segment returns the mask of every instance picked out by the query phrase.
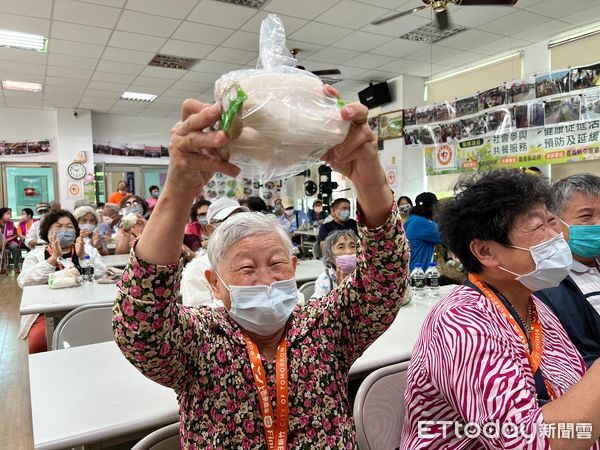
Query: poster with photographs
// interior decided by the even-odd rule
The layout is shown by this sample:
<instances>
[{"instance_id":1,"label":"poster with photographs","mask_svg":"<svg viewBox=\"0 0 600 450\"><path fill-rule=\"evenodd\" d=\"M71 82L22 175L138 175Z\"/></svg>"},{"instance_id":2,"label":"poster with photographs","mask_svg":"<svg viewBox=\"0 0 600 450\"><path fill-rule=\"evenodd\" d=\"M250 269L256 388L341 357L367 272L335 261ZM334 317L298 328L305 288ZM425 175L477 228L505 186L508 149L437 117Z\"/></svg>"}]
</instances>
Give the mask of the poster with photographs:
<instances>
[{"instance_id":1,"label":"poster with photographs","mask_svg":"<svg viewBox=\"0 0 600 450\"><path fill-rule=\"evenodd\" d=\"M528 104L529 110L529 127L540 127L544 126L544 112L545 114L544 102L541 101L537 102L532 102Z\"/></svg>"},{"instance_id":2,"label":"poster with photographs","mask_svg":"<svg viewBox=\"0 0 600 450\"><path fill-rule=\"evenodd\" d=\"M384 114L380 114L378 118L378 128L379 132L378 137L379 140L393 139L398 138L403 136L403 110L399 110L397 111L389 112Z\"/></svg>"},{"instance_id":3,"label":"poster with photographs","mask_svg":"<svg viewBox=\"0 0 600 450\"><path fill-rule=\"evenodd\" d=\"M416 125L417 121L416 112L416 108L410 108L404 110L404 122L405 126L411 126Z\"/></svg>"},{"instance_id":4,"label":"poster with photographs","mask_svg":"<svg viewBox=\"0 0 600 450\"><path fill-rule=\"evenodd\" d=\"M508 86L507 99L507 103L517 103L521 102L535 99L535 77L530 77L525 79L511 82Z\"/></svg>"},{"instance_id":5,"label":"poster with photographs","mask_svg":"<svg viewBox=\"0 0 600 450\"><path fill-rule=\"evenodd\" d=\"M586 94L582 96L581 117L584 120L595 120L600 119L600 91L595 93Z\"/></svg>"},{"instance_id":6,"label":"poster with photographs","mask_svg":"<svg viewBox=\"0 0 600 450\"><path fill-rule=\"evenodd\" d=\"M545 106L544 123L547 125L580 120L581 102L581 98L577 96L575 97L571 97L545 102Z\"/></svg>"},{"instance_id":7,"label":"poster with photographs","mask_svg":"<svg viewBox=\"0 0 600 450\"><path fill-rule=\"evenodd\" d=\"M441 143L445 143L452 142L456 141L462 138L462 127L460 121L455 121L446 123L440 125L441 133Z\"/></svg>"},{"instance_id":8,"label":"poster with photographs","mask_svg":"<svg viewBox=\"0 0 600 450\"><path fill-rule=\"evenodd\" d=\"M408 146L421 145L422 143L420 139L420 128L405 128L404 133L405 145Z\"/></svg>"},{"instance_id":9,"label":"poster with photographs","mask_svg":"<svg viewBox=\"0 0 600 450\"><path fill-rule=\"evenodd\" d=\"M428 124L434 122L435 118L435 106L422 106L416 108L416 112L417 124Z\"/></svg>"},{"instance_id":10,"label":"poster with photographs","mask_svg":"<svg viewBox=\"0 0 600 450\"><path fill-rule=\"evenodd\" d=\"M160 158L161 156L161 146L144 146L145 156L149 158Z\"/></svg>"},{"instance_id":11,"label":"poster with photographs","mask_svg":"<svg viewBox=\"0 0 600 450\"><path fill-rule=\"evenodd\" d=\"M140 144L141 145L114 144L110 143L102 144L95 143L93 146L93 154L108 155L123 157L156 158L168 157L168 148L164 146L152 146Z\"/></svg>"},{"instance_id":12,"label":"poster with photographs","mask_svg":"<svg viewBox=\"0 0 600 450\"><path fill-rule=\"evenodd\" d=\"M374 134L376 136L378 136L378 116L373 116L368 118L367 122L371 130Z\"/></svg>"},{"instance_id":13,"label":"poster with photographs","mask_svg":"<svg viewBox=\"0 0 600 450\"><path fill-rule=\"evenodd\" d=\"M42 141L33 141L11 142L0 141L0 156L11 156L15 155L24 156L32 156L44 153L50 153L50 144L49 140L44 140Z\"/></svg>"},{"instance_id":14,"label":"poster with photographs","mask_svg":"<svg viewBox=\"0 0 600 450\"><path fill-rule=\"evenodd\" d=\"M456 100L455 105L455 114L456 118L477 113L479 110L479 100L477 95L467 97L460 99Z\"/></svg>"},{"instance_id":15,"label":"poster with photographs","mask_svg":"<svg viewBox=\"0 0 600 450\"><path fill-rule=\"evenodd\" d=\"M537 98L569 92L570 87L569 74L569 70L559 70L535 77L536 96Z\"/></svg>"},{"instance_id":16,"label":"poster with photographs","mask_svg":"<svg viewBox=\"0 0 600 450\"><path fill-rule=\"evenodd\" d=\"M498 86L500 87L493 88L480 93L478 98L479 106L479 111L504 105L506 102L506 91L504 86Z\"/></svg>"},{"instance_id":17,"label":"poster with photographs","mask_svg":"<svg viewBox=\"0 0 600 450\"><path fill-rule=\"evenodd\" d=\"M455 117L455 102L449 102L447 101L442 103L434 105L434 121L437 122L450 120Z\"/></svg>"},{"instance_id":18,"label":"poster with photographs","mask_svg":"<svg viewBox=\"0 0 600 450\"><path fill-rule=\"evenodd\" d=\"M592 65L572 68L570 71L570 91L588 89L594 87L600 86L600 63Z\"/></svg>"},{"instance_id":19,"label":"poster with photographs","mask_svg":"<svg viewBox=\"0 0 600 450\"><path fill-rule=\"evenodd\" d=\"M485 115L487 126L487 132L491 134L500 134L507 133L512 131L512 118L509 110L505 109L501 109L496 111L490 112Z\"/></svg>"},{"instance_id":20,"label":"poster with photographs","mask_svg":"<svg viewBox=\"0 0 600 450\"><path fill-rule=\"evenodd\" d=\"M513 108L513 120L516 128L520 129L529 127L529 115L528 113L529 109L527 104L521 104L523 105L518 105Z\"/></svg>"},{"instance_id":21,"label":"poster with photographs","mask_svg":"<svg viewBox=\"0 0 600 450\"><path fill-rule=\"evenodd\" d=\"M488 132L488 124L485 114L480 114L460 121L462 130L462 139L466 139L481 136Z\"/></svg>"}]
</instances>

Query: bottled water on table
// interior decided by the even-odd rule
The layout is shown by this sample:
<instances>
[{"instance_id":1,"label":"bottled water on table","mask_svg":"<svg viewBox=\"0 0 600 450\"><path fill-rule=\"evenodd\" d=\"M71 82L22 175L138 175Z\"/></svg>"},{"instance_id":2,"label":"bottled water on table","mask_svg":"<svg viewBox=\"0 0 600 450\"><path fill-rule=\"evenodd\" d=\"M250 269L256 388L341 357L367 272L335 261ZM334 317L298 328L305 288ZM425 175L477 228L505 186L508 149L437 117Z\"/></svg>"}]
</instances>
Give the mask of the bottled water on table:
<instances>
[{"instance_id":1,"label":"bottled water on table","mask_svg":"<svg viewBox=\"0 0 600 450\"><path fill-rule=\"evenodd\" d=\"M428 297L437 298L439 295L439 283L440 275L437 269L435 262L431 262L428 267L425 273L426 283L426 289Z\"/></svg>"},{"instance_id":2,"label":"bottled water on table","mask_svg":"<svg viewBox=\"0 0 600 450\"><path fill-rule=\"evenodd\" d=\"M82 278L84 283L89 283L93 282L94 278L94 266L89 255L86 255L81 265Z\"/></svg>"},{"instance_id":3,"label":"bottled water on table","mask_svg":"<svg viewBox=\"0 0 600 450\"><path fill-rule=\"evenodd\" d=\"M410 275L410 281L412 293L413 298L421 298L425 297L425 290L426 280L425 273L423 270L423 264L419 263L416 263L414 268Z\"/></svg>"}]
</instances>

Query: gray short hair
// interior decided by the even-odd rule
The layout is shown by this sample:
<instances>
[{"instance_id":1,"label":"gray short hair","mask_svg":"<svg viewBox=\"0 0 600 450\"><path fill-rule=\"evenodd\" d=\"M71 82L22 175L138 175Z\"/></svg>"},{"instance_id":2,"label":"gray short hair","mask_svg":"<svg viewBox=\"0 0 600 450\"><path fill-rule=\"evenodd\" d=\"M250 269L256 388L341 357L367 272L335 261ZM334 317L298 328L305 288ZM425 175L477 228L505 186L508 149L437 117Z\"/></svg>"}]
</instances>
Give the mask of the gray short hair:
<instances>
[{"instance_id":1,"label":"gray short hair","mask_svg":"<svg viewBox=\"0 0 600 450\"><path fill-rule=\"evenodd\" d=\"M323 254L322 261L326 267L335 267L333 255L333 248L340 238L345 237L357 242L358 238L353 230L337 230L330 233L327 237L324 242Z\"/></svg>"},{"instance_id":2,"label":"gray short hair","mask_svg":"<svg viewBox=\"0 0 600 450\"><path fill-rule=\"evenodd\" d=\"M552 194L553 198L551 206L552 213L560 215L568 206L572 196L576 193L592 196L600 196L600 177L596 175L587 173L569 176L558 181L552 186Z\"/></svg>"},{"instance_id":3,"label":"gray short hair","mask_svg":"<svg viewBox=\"0 0 600 450\"><path fill-rule=\"evenodd\" d=\"M277 219L255 212L241 212L229 216L226 221L220 224L211 236L209 240L207 251L210 262L213 268L217 271L225 255L232 245L244 238L251 236L258 236L272 234L274 233L278 235L285 250L288 251L291 259L293 247L290 237L287 231Z\"/></svg>"}]
</instances>

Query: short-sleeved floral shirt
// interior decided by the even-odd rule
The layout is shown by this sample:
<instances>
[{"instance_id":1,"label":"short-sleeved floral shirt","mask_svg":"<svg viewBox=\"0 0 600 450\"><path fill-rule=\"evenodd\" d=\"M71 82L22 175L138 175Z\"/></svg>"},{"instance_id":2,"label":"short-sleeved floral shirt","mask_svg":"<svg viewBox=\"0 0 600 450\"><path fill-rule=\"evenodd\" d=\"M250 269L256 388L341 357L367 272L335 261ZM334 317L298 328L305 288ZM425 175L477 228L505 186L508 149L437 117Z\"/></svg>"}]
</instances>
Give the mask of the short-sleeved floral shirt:
<instances>
[{"instance_id":1,"label":"short-sleeved floral shirt","mask_svg":"<svg viewBox=\"0 0 600 450\"><path fill-rule=\"evenodd\" d=\"M180 431L182 449L251 449L266 448L260 408L242 330L224 308L186 307L176 303L184 260L165 266L157 266L138 259L133 252L119 284L119 293L115 303L113 321L115 338L124 355L147 377L176 391L180 407ZM311 300L294 310L287 329L289 396L290 406L288 449L302 448L307 449L325 448L350 449L356 446L354 428L347 392L348 374L351 366L364 350L388 328L398 311L405 292L409 254L400 218L394 205L386 223L375 230L361 227L357 271L348 277L325 298ZM275 380L274 363L263 358L271 399L275 398Z\"/></svg>"}]
</instances>

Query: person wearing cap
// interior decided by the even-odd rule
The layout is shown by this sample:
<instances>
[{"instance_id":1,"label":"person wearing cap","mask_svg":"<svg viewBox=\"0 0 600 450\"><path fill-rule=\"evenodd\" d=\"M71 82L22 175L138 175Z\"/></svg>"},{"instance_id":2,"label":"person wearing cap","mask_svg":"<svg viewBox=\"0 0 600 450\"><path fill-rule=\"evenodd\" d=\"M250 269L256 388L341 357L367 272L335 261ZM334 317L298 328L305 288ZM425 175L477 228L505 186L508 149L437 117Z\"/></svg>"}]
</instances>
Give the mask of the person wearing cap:
<instances>
[{"instance_id":1,"label":"person wearing cap","mask_svg":"<svg viewBox=\"0 0 600 450\"><path fill-rule=\"evenodd\" d=\"M39 231L40 225L43 219L48 213L50 210L50 204L47 202L39 202L36 206L36 210L41 219L33 223L30 227L27 233L24 241L26 246L30 249L34 249L38 245L43 245L46 243L39 237Z\"/></svg>"},{"instance_id":2,"label":"person wearing cap","mask_svg":"<svg viewBox=\"0 0 600 450\"><path fill-rule=\"evenodd\" d=\"M320 242L321 251L323 251L325 246L325 241L329 234L337 230L351 230L358 236L358 230L357 223L354 219L350 218L351 214L351 204L349 200L345 198L337 198L331 205L331 217L333 220L326 222L320 227L317 242Z\"/></svg>"},{"instance_id":3,"label":"person wearing cap","mask_svg":"<svg viewBox=\"0 0 600 450\"><path fill-rule=\"evenodd\" d=\"M294 202L291 197L285 197L282 199L283 213L277 219L285 226L289 233L299 230L303 225L309 223L308 217L304 211L295 209Z\"/></svg>"},{"instance_id":4,"label":"person wearing cap","mask_svg":"<svg viewBox=\"0 0 600 450\"><path fill-rule=\"evenodd\" d=\"M198 306L203 305L216 307L223 306L222 302L214 298L208 281L205 276L205 271L212 268L205 246L203 246L196 252L196 257L185 266L182 277L181 286L181 291L183 304L187 306ZM237 201L225 197L221 197L209 205L206 215L207 220L206 233L207 239L203 242L208 242L210 237L221 223L222 223L234 214L242 212L249 212L248 208L240 205Z\"/></svg>"},{"instance_id":5,"label":"person wearing cap","mask_svg":"<svg viewBox=\"0 0 600 450\"><path fill-rule=\"evenodd\" d=\"M415 206L410 212L410 214L404 225L406 235L410 245L411 251L410 270L412 271L415 265L419 263L426 267L432 262L435 245L442 243L438 225L433 221L434 213L434 207L438 201L436 195L430 192L425 192L418 195L415 200Z\"/></svg>"},{"instance_id":6,"label":"person wearing cap","mask_svg":"<svg viewBox=\"0 0 600 450\"><path fill-rule=\"evenodd\" d=\"M80 230L80 234L84 241L87 254L91 254L91 250L87 247L93 247L98 251L100 255L108 255L108 251L102 236L100 234L98 226L99 224L99 219L95 209L91 206L80 206L74 210L74 216L78 222Z\"/></svg>"}]
</instances>

